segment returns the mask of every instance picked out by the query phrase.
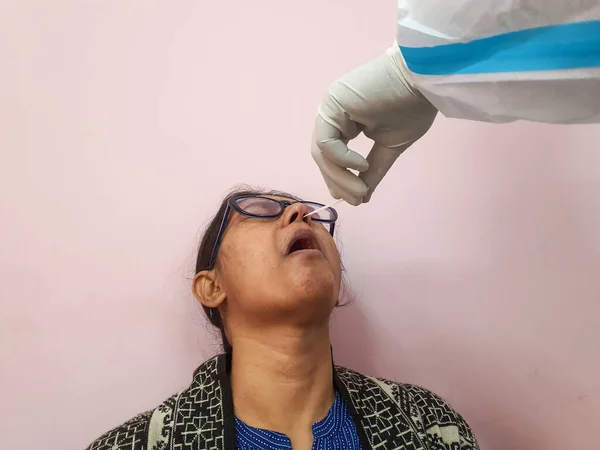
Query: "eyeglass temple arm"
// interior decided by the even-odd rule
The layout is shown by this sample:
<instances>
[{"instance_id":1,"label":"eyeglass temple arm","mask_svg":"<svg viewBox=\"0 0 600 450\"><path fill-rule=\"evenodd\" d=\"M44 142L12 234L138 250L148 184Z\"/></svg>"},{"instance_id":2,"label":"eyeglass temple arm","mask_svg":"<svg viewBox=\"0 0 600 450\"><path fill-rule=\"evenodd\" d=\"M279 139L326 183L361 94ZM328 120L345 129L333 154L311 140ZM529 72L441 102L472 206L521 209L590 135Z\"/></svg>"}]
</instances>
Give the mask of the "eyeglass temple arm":
<instances>
[{"instance_id":1,"label":"eyeglass temple arm","mask_svg":"<svg viewBox=\"0 0 600 450\"><path fill-rule=\"evenodd\" d=\"M213 269L215 263L216 257L225 228L225 225L231 208L228 203L226 207L219 229L212 252L208 268L209 270Z\"/></svg>"}]
</instances>

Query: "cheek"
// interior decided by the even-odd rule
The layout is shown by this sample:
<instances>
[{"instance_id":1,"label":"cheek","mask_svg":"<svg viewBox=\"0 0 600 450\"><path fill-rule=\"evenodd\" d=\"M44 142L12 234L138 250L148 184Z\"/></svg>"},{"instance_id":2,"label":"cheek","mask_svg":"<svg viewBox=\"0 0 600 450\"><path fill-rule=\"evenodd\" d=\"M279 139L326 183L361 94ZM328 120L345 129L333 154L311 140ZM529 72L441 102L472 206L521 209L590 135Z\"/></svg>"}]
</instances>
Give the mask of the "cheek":
<instances>
[{"instance_id":1,"label":"cheek","mask_svg":"<svg viewBox=\"0 0 600 450\"><path fill-rule=\"evenodd\" d=\"M341 261L338 249L333 239L330 234L326 231L324 231L324 236L320 239L321 243L324 248L324 252L325 256L337 277L340 278L341 276Z\"/></svg>"},{"instance_id":2,"label":"cheek","mask_svg":"<svg viewBox=\"0 0 600 450\"><path fill-rule=\"evenodd\" d=\"M337 249L335 246L327 252L326 257L331 267L333 273L337 281L341 280L341 276L342 270L340 257Z\"/></svg>"},{"instance_id":3,"label":"cheek","mask_svg":"<svg viewBox=\"0 0 600 450\"><path fill-rule=\"evenodd\" d=\"M237 285L243 285L254 279L260 274L265 274L273 267L273 261L272 236L266 233L254 232L252 233L233 233L224 240L220 250L222 253L222 262L221 266L228 279Z\"/></svg>"}]
</instances>

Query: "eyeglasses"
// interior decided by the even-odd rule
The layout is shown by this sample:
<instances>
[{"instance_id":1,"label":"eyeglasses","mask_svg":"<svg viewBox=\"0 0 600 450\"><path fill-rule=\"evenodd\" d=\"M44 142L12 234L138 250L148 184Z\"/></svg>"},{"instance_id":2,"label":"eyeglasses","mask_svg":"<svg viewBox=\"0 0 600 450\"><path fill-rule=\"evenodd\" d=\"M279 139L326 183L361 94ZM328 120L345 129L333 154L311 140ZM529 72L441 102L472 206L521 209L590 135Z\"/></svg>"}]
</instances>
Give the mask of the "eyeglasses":
<instances>
[{"instance_id":1,"label":"eyeglasses","mask_svg":"<svg viewBox=\"0 0 600 450\"><path fill-rule=\"evenodd\" d=\"M246 217L268 219L274 219L280 217L287 207L295 203L301 203L307 207L309 213L326 205L314 202L300 201L283 201L261 196L238 196L228 200L227 204L210 259L209 270L211 270L214 266L219 247L226 227L229 214L233 210L239 214ZM324 225L328 224L330 236L334 235L335 223L338 217L337 211L330 207L310 216L312 220Z\"/></svg>"}]
</instances>

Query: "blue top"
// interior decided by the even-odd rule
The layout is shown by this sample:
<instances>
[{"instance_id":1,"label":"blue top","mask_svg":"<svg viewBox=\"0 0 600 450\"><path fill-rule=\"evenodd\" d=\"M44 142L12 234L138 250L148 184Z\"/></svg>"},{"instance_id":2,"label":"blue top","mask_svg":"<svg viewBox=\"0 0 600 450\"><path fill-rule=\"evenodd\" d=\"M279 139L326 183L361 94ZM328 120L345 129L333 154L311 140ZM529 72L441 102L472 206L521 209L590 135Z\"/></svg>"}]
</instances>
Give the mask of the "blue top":
<instances>
[{"instance_id":1,"label":"blue top","mask_svg":"<svg viewBox=\"0 0 600 450\"><path fill-rule=\"evenodd\" d=\"M356 427L341 396L338 394L326 418L312 425L314 440L312 450L361 450L360 444ZM292 450L290 439L285 435L277 432L250 427L235 417L236 429L236 446L238 450Z\"/></svg>"}]
</instances>

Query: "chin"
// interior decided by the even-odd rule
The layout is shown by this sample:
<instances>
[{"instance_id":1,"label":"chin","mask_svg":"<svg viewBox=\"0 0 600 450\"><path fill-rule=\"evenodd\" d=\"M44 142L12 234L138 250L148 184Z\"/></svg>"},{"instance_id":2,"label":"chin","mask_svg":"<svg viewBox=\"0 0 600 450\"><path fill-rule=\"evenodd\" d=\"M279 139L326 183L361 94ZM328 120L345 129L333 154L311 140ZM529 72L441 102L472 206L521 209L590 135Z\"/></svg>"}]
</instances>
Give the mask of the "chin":
<instances>
[{"instance_id":1,"label":"chin","mask_svg":"<svg viewBox=\"0 0 600 450\"><path fill-rule=\"evenodd\" d=\"M321 267L321 265L317 265L310 267L298 268L292 275L289 285L292 297L302 302L314 302L324 306L329 304L331 309L335 306L339 293L340 282L327 263L327 267Z\"/></svg>"}]
</instances>

